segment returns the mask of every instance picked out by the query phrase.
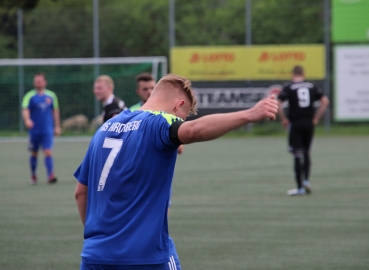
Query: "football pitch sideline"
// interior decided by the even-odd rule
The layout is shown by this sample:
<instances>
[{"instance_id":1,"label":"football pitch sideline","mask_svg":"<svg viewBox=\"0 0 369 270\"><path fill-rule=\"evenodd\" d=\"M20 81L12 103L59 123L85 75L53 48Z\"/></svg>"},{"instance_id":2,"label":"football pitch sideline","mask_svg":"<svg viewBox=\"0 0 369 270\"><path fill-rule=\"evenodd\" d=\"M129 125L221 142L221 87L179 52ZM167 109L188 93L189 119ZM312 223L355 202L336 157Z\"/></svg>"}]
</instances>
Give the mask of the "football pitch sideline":
<instances>
[{"instance_id":1,"label":"football pitch sideline","mask_svg":"<svg viewBox=\"0 0 369 270\"><path fill-rule=\"evenodd\" d=\"M185 146L185 151L178 159L173 185L172 204L169 220L170 233L175 242L183 270L280 269L369 269L369 138L362 136L349 137L323 136L315 139L312 154L312 194L299 197L287 197L286 191L294 187L292 158L286 151L286 138L280 137L221 138L215 141ZM72 175L82 159L89 143L87 139L60 138L55 143L55 168L59 182L54 185L46 185L46 175L41 154L38 163L38 185L31 187L29 179L27 142L23 141L0 141L0 269L6 270L11 269L79 269L80 255L83 238L83 231L74 198L75 180Z\"/></svg>"}]
</instances>

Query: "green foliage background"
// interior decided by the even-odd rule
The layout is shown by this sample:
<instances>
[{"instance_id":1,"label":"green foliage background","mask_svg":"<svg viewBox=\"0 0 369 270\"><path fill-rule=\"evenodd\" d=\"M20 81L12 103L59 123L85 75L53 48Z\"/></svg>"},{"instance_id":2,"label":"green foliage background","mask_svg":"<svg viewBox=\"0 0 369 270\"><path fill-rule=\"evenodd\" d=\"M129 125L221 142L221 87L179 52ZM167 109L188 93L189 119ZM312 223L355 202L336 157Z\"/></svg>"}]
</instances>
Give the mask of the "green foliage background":
<instances>
[{"instance_id":1,"label":"green foliage background","mask_svg":"<svg viewBox=\"0 0 369 270\"><path fill-rule=\"evenodd\" d=\"M92 0L2 0L0 4L0 58L17 58L17 9L23 9L24 58L80 58L93 57L93 17ZM168 37L169 27L169 0L99 0L100 57L169 56L169 41ZM240 45L245 44L246 25L245 20L245 0L175 0L175 29L177 46L206 45ZM252 5L252 44L285 44L322 43L323 35L323 0L253 0ZM59 95L62 119L82 112L91 120L94 115L94 99L91 91L94 78L92 67L74 67L69 69L62 67L30 67L25 69L25 92L32 88L32 77L35 72L42 71L48 75L49 88ZM19 123L18 68L0 67L0 89L7 98L1 100L0 130L18 130ZM117 69L109 69L109 73L116 82L116 94L127 102L129 106L137 102L135 91L134 72ZM138 72L151 71L150 67L137 67ZM77 75L79 80L73 80Z\"/></svg>"},{"instance_id":2,"label":"green foliage background","mask_svg":"<svg viewBox=\"0 0 369 270\"><path fill-rule=\"evenodd\" d=\"M78 57L92 57L93 53L92 44L92 0L46 0L34 1L34 8L30 5L24 5L25 0L12 1L13 6L0 4L0 20L5 23L0 23L0 58L14 58L17 54L17 31L16 8L24 8L24 32L25 58ZM163 55L168 56L169 52L168 35L168 22L169 0L127 0L123 1L115 0L100 0L100 53L102 57L135 56L152 56ZM176 32L176 45L180 46L193 45L241 45L245 43L245 0L176 0L175 28ZM321 43L323 39L323 0L253 0L252 5L252 36L253 44L290 44Z\"/></svg>"}]
</instances>

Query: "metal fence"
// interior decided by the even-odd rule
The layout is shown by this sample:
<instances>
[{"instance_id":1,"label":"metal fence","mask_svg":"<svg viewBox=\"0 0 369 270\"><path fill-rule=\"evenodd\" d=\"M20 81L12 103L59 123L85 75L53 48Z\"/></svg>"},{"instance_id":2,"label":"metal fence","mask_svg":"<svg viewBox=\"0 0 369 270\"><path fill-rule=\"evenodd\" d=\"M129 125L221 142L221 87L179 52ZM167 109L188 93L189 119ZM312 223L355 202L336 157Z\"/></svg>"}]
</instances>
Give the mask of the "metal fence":
<instances>
[{"instance_id":1,"label":"metal fence","mask_svg":"<svg viewBox=\"0 0 369 270\"><path fill-rule=\"evenodd\" d=\"M327 77L324 83L324 90L330 97L330 51L329 0L286 0L282 1L272 0L188 0L128 1L118 6L99 6L98 0L94 0L92 6L83 8L37 8L33 10L0 12L5 23L0 29L5 34L0 43L0 58L60 58L158 56L169 56L170 47L175 46L282 44L300 44L325 43L327 55ZM11 106L20 107L19 101L22 97L17 97L17 87L9 92ZM8 121L3 120L0 129L10 129ZM30 78L26 77L26 89L32 87ZM10 78L1 78L1 84L9 84ZM329 129L330 117L328 113L324 122ZM90 89L84 89L87 95L92 94ZM12 80L18 77L15 73ZM101 72L97 70L95 75Z\"/></svg>"},{"instance_id":2,"label":"metal fence","mask_svg":"<svg viewBox=\"0 0 369 270\"><path fill-rule=\"evenodd\" d=\"M168 56L170 46L211 45L296 44L309 44L324 43L325 33L329 38L329 31L324 32L324 25L329 17L329 0L306 0L302 1L292 0L277 1L273 0L191 1L160 0L157 4L144 4L150 1L127 1L135 4L124 4L117 6L112 6L77 8L43 8L14 12L8 12L3 14L4 25L1 31L9 34L0 46L0 58L14 58L18 56L14 47L18 46L19 53L25 58L50 58L93 57L97 55L101 57L152 56ZM24 46L19 48L19 42L23 42Z\"/></svg>"}]
</instances>

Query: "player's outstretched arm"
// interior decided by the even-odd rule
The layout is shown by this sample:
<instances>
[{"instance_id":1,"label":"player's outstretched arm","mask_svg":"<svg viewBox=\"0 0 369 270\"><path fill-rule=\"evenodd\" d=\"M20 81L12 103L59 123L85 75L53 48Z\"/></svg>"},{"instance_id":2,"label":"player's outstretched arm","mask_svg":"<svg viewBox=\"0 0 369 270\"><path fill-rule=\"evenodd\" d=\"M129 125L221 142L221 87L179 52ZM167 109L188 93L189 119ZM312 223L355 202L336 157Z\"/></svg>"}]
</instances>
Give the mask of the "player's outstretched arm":
<instances>
[{"instance_id":1,"label":"player's outstretched arm","mask_svg":"<svg viewBox=\"0 0 369 270\"><path fill-rule=\"evenodd\" d=\"M87 200L88 191L88 187L78 182L75 191L75 197L79 213L82 224L85 225L86 212Z\"/></svg>"},{"instance_id":2,"label":"player's outstretched arm","mask_svg":"<svg viewBox=\"0 0 369 270\"><path fill-rule=\"evenodd\" d=\"M272 96L259 101L255 106L250 109L232 113L215 114L202 117L201 118L183 123L179 128L178 133L178 137L181 142L185 144L204 141L212 140L217 138L236 128L240 127L248 123L260 121L266 118L269 118L274 121L278 110L278 104L273 94Z\"/></svg>"}]
</instances>

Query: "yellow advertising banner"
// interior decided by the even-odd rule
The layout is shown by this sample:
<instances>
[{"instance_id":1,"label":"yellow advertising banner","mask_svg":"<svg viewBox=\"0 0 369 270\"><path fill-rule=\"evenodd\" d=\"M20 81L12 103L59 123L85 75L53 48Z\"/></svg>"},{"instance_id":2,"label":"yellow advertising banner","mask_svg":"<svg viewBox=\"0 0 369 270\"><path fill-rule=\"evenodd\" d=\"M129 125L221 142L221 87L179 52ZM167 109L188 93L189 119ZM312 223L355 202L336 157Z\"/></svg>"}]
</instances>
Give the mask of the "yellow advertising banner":
<instances>
[{"instance_id":1,"label":"yellow advertising banner","mask_svg":"<svg viewBox=\"0 0 369 270\"><path fill-rule=\"evenodd\" d=\"M188 78L194 81L219 81L242 80L288 80L291 76L291 70L296 65L304 66L306 78L319 80L325 78L325 50L323 45L269 45L267 46L252 46L248 47L244 46L204 47L178 47L172 48L170 57L171 61L171 72Z\"/></svg>"},{"instance_id":2,"label":"yellow advertising banner","mask_svg":"<svg viewBox=\"0 0 369 270\"><path fill-rule=\"evenodd\" d=\"M211 81L244 80L246 76L245 64L247 61L247 57L244 46L234 46L220 47L176 47L172 48L170 57L171 61L171 72L185 77L194 81Z\"/></svg>"},{"instance_id":3,"label":"yellow advertising banner","mask_svg":"<svg viewBox=\"0 0 369 270\"><path fill-rule=\"evenodd\" d=\"M285 80L291 78L291 70L296 65L301 65L304 69L306 79L312 79L321 80L325 78L325 50L323 45L280 45L278 46L254 46L247 48L246 54L248 55L247 76L253 80Z\"/></svg>"}]
</instances>

